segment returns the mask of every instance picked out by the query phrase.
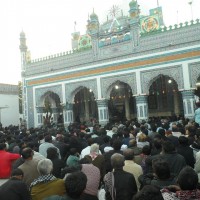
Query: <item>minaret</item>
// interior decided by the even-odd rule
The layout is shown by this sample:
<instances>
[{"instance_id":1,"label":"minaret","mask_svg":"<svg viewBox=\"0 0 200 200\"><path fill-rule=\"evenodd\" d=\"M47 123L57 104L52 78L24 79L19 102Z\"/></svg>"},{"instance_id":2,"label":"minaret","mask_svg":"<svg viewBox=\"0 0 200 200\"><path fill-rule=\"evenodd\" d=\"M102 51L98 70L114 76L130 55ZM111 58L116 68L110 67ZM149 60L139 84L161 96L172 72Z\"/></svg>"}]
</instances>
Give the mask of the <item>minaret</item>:
<instances>
[{"instance_id":1,"label":"minaret","mask_svg":"<svg viewBox=\"0 0 200 200\"><path fill-rule=\"evenodd\" d=\"M20 34L20 44L19 48L21 53L21 68L23 72L25 70L26 60L27 49L26 40L25 33L22 31Z\"/></svg>"},{"instance_id":2,"label":"minaret","mask_svg":"<svg viewBox=\"0 0 200 200\"><path fill-rule=\"evenodd\" d=\"M87 31L88 33L91 37L92 43L92 47L94 60L97 60L98 58L98 43L99 27L99 23L98 16L94 13L94 9L93 12L90 16L90 20L88 20Z\"/></svg>"},{"instance_id":3,"label":"minaret","mask_svg":"<svg viewBox=\"0 0 200 200\"><path fill-rule=\"evenodd\" d=\"M26 102L26 92L25 77L26 63L27 49L25 33L22 31L20 34L20 44L19 48L21 53L21 71L22 87L22 108L23 120L26 120L27 122L26 110L26 106L25 108Z\"/></svg>"},{"instance_id":4,"label":"minaret","mask_svg":"<svg viewBox=\"0 0 200 200\"><path fill-rule=\"evenodd\" d=\"M130 20L129 22L131 30L130 31L132 39L133 45L133 47L135 47L139 45L140 29L140 18L139 20L140 15L140 11L139 6L137 2L137 0L132 0L129 4L130 9L129 12L130 16Z\"/></svg>"}]
</instances>

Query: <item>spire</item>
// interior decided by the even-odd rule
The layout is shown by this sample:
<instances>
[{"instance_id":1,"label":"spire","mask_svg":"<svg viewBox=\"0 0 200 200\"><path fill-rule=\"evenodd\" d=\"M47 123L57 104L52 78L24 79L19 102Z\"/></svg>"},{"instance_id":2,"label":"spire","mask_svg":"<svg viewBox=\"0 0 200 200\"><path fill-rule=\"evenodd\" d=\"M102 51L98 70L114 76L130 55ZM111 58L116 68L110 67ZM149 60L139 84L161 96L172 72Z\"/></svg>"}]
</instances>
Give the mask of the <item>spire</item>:
<instances>
[{"instance_id":1,"label":"spire","mask_svg":"<svg viewBox=\"0 0 200 200\"><path fill-rule=\"evenodd\" d=\"M136 0L132 0L129 4L130 9L129 12L131 20L131 24L133 22L139 21L139 19L140 11L139 6Z\"/></svg>"},{"instance_id":2,"label":"spire","mask_svg":"<svg viewBox=\"0 0 200 200\"><path fill-rule=\"evenodd\" d=\"M22 30L20 34L20 46L19 47L21 52L26 52L27 51L26 38L24 31Z\"/></svg>"},{"instance_id":3,"label":"spire","mask_svg":"<svg viewBox=\"0 0 200 200\"><path fill-rule=\"evenodd\" d=\"M159 0L157 0L157 7L159 7Z\"/></svg>"},{"instance_id":4,"label":"spire","mask_svg":"<svg viewBox=\"0 0 200 200\"><path fill-rule=\"evenodd\" d=\"M77 25L75 20L74 23L74 32L76 32L76 25Z\"/></svg>"}]
</instances>

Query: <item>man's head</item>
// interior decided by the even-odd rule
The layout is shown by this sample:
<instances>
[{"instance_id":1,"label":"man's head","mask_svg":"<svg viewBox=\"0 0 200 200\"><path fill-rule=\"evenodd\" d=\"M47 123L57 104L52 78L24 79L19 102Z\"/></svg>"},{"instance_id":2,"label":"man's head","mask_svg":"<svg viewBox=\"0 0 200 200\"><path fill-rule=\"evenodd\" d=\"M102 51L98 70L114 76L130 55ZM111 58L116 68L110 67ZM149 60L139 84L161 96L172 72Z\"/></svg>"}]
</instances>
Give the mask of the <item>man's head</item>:
<instances>
[{"instance_id":1,"label":"man's head","mask_svg":"<svg viewBox=\"0 0 200 200\"><path fill-rule=\"evenodd\" d=\"M113 145L112 145L115 151L116 150L120 150L122 145L122 144L121 140L117 139L115 141L114 139Z\"/></svg>"},{"instance_id":2,"label":"man's head","mask_svg":"<svg viewBox=\"0 0 200 200\"><path fill-rule=\"evenodd\" d=\"M133 160L134 158L134 150L132 149L125 149L123 152L123 153L125 160Z\"/></svg>"},{"instance_id":3,"label":"man's head","mask_svg":"<svg viewBox=\"0 0 200 200\"><path fill-rule=\"evenodd\" d=\"M5 150L6 148L6 144L4 143L0 143L0 150Z\"/></svg>"},{"instance_id":4,"label":"man's head","mask_svg":"<svg viewBox=\"0 0 200 200\"><path fill-rule=\"evenodd\" d=\"M145 145L142 149L142 153L145 155L150 155L151 153L151 147L149 145Z\"/></svg>"},{"instance_id":5,"label":"man's head","mask_svg":"<svg viewBox=\"0 0 200 200\"><path fill-rule=\"evenodd\" d=\"M161 193L160 189L158 187L151 185L145 185L133 198L133 200L151 200L149 199L156 200L164 200Z\"/></svg>"},{"instance_id":6,"label":"man's head","mask_svg":"<svg viewBox=\"0 0 200 200\"><path fill-rule=\"evenodd\" d=\"M87 178L85 174L82 172L74 172L70 174L66 177L65 184L65 186L67 194L69 197L77 199L79 198L86 187L87 182Z\"/></svg>"},{"instance_id":7,"label":"man's head","mask_svg":"<svg viewBox=\"0 0 200 200\"><path fill-rule=\"evenodd\" d=\"M25 148L24 148L21 153L23 159L28 160L32 159L34 154L33 150L29 147Z\"/></svg>"},{"instance_id":8,"label":"man's head","mask_svg":"<svg viewBox=\"0 0 200 200\"><path fill-rule=\"evenodd\" d=\"M46 135L44 139L45 139L45 142L52 143L52 136L50 135Z\"/></svg>"},{"instance_id":9,"label":"man's head","mask_svg":"<svg viewBox=\"0 0 200 200\"><path fill-rule=\"evenodd\" d=\"M170 141L166 141L162 143L162 149L163 153L171 153L175 151L175 145Z\"/></svg>"},{"instance_id":10,"label":"man's head","mask_svg":"<svg viewBox=\"0 0 200 200\"><path fill-rule=\"evenodd\" d=\"M131 139L129 142L129 147L136 147L137 145L137 141L135 139Z\"/></svg>"},{"instance_id":11,"label":"man's head","mask_svg":"<svg viewBox=\"0 0 200 200\"><path fill-rule=\"evenodd\" d=\"M182 169L178 176L177 182L179 185L182 191L183 190L193 190L197 188L198 180L198 176L196 172L195 172L193 168L189 167L186 167Z\"/></svg>"},{"instance_id":12,"label":"man's head","mask_svg":"<svg viewBox=\"0 0 200 200\"><path fill-rule=\"evenodd\" d=\"M112 155L111 158L111 164L114 169L119 169L123 168L124 164L124 156L118 153L116 153Z\"/></svg>"},{"instance_id":13,"label":"man's head","mask_svg":"<svg viewBox=\"0 0 200 200\"><path fill-rule=\"evenodd\" d=\"M95 144L92 144L90 149L90 153L97 153L98 155L99 151L99 145L97 143L93 143Z\"/></svg>"},{"instance_id":14,"label":"man's head","mask_svg":"<svg viewBox=\"0 0 200 200\"><path fill-rule=\"evenodd\" d=\"M56 147L49 147L47 150L47 158L50 159L58 158L59 154L58 155L58 151Z\"/></svg>"},{"instance_id":15,"label":"man's head","mask_svg":"<svg viewBox=\"0 0 200 200\"><path fill-rule=\"evenodd\" d=\"M156 159L152 161L152 163L153 171L158 178L162 180L164 180L170 178L170 168L168 163L166 163L168 162L162 159Z\"/></svg>"},{"instance_id":16,"label":"man's head","mask_svg":"<svg viewBox=\"0 0 200 200\"><path fill-rule=\"evenodd\" d=\"M51 173L53 169L53 164L51 160L49 159L43 159L39 161L37 167L37 169L40 175L47 175Z\"/></svg>"},{"instance_id":17,"label":"man's head","mask_svg":"<svg viewBox=\"0 0 200 200\"><path fill-rule=\"evenodd\" d=\"M16 169L14 169L11 173L11 178L16 178L21 180L22 179L23 179L24 174L22 170L18 168Z\"/></svg>"}]
</instances>

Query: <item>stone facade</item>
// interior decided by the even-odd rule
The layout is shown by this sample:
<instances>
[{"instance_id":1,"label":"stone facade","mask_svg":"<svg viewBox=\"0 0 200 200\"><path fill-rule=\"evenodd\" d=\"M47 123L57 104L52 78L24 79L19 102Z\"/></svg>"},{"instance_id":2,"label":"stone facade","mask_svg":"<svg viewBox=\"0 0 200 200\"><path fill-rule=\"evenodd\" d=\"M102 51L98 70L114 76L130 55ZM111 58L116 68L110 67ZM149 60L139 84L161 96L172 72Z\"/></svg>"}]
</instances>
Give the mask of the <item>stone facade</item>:
<instances>
[{"instance_id":1,"label":"stone facade","mask_svg":"<svg viewBox=\"0 0 200 200\"><path fill-rule=\"evenodd\" d=\"M192 95L188 98L184 91L195 89L197 80L200 75L200 25L199 20L178 24L173 26L161 28L148 32L140 34L139 29L140 22L138 15L131 12L137 8L136 2L130 5L130 16L128 18L130 23L125 27L115 27L119 29L112 32L101 32L103 25L99 24L98 18L94 13L90 17L87 33L91 36L91 43L92 47L82 49L78 48L68 52L65 52L35 60L23 60L23 74L25 86L27 93L27 103L25 116L28 122L29 127L38 125L37 121L38 106L43 106L43 97L46 93L51 92L57 94L60 99L60 103L73 105L74 97L83 87L93 92L98 109L102 116L98 116L105 123L108 119L107 101L110 97L111 91L115 84L119 82L129 85L135 98L137 115L140 119L148 119L148 103L145 95L149 95L149 90L152 83L161 75L166 76L174 80L177 84L179 92L182 91L183 104L190 102L190 108L187 112L184 105L185 116L192 118L194 110ZM64 111L64 117L70 113L70 117L66 117L69 124L69 119L73 119L72 109ZM118 40L112 37L117 34ZM111 41L104 44L100 41ZM132 6L136 6L133 10ZM123 35L123 39L119 38ZM106 116L104 118L102 112ZM141 99L146 100L141 102ZM103 36L105 40L102 40Z\"/></svg>"}]
</instances>

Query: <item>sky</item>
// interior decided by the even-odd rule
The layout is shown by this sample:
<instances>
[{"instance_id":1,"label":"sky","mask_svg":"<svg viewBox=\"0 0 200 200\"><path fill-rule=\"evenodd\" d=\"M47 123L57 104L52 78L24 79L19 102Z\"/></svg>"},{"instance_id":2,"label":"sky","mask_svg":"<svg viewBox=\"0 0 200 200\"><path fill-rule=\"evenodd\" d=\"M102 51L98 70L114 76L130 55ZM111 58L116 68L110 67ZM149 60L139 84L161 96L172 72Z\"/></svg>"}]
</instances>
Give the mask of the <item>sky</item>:
<instances>
[{"instance_id":1,"label":"sky","mask_svg":"<svg viewBox=\"0 0 200 200\"><path fill-rule=\"evenodd\" d=\"M19 36L22 29L26 34L28 50L31 52L31 58L35 59L70 50L71 48L71 34L74 30L74 23L76 20L76 30L83 34L85 34L88 16L94 11L98 16L100 23L105 22L110 8L114 5L119 6L123 11L124 15L128 15L129 6L128 5L131 0L0 0L0 22L1 26L0 43L0 83L17 84L21 79L21 66L19 44ZM189 21L193 18L194 19L200 18L200 0L193 0L192 7L188 3L190 0L158 0L159 5L162 6L165 26L167 26L182 22ZM148 15L149 9L157 7L157 0L138 0L138 5L139 3L142 15Z\"/></svg>"}]
</instances>

